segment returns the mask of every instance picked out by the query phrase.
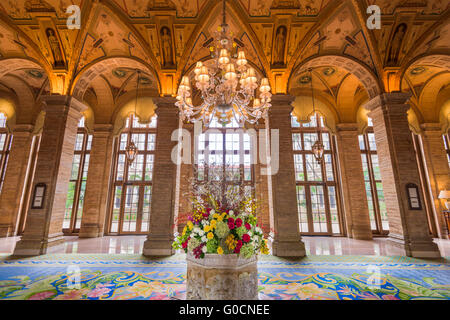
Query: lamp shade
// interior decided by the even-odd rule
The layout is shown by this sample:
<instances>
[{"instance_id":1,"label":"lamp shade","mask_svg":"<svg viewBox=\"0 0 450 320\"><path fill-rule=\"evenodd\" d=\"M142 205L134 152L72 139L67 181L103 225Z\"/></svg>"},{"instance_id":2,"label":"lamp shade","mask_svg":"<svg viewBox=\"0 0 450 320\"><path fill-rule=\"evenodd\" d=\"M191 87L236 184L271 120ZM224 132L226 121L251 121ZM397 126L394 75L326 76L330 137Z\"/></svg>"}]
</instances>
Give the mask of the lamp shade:
<instances>
[{"instance_id":1,"label":"lamp shade","mask_svg":"<svg viewBox=\"0 0 450 320\"><path fill-rule=\"evenodd\" d=\"M439 195L438 198L441 199L450 199L450 190L441 190Z\"/></svg>"}]
</instances>

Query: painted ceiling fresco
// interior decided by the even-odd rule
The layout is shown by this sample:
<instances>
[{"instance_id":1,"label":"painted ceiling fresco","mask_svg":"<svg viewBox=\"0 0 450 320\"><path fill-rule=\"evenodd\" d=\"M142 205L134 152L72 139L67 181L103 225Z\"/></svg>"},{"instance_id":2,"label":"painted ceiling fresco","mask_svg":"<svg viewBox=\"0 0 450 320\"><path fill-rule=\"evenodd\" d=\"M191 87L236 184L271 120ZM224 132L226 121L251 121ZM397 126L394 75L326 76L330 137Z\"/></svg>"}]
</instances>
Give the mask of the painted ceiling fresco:
<instances>
[{"instance_id":1,"label":"painted ceiling fresco","mask_svg":"<svg viewBox=\"0 0 450 320\"><path fill-rule=\"evenodd\" d=\"M147 87L162 94L174 94L179 80L197 61L210 59L210 40L221 23L222 2L218 0L4 0L0 2L0 61L14 58L35 61L37 66L28 67L15 74L25 79L27 83L38 91L43 87L59 93L81 93L93 96L105 85L116 99L134 88L126 80L134 68L146 69ZM450 38L449 0L358 0L227 0L226 9L229 28L238 46L244 48L248 60L264 75L269 77L274 91L282 93L288 90L303 90L307 80L304 76L306 65L311 64L319 79L313 82L323 91L336 98L344 82L353 93L365 90L368 97L376 93L374 82L381 82L386 70L396 70L404 76L400 82L403 89L421 92L429 80L443 71L442 67L413 63L415 58L435 54L449 54ZM369 30L366 25L367 16L365 9L371 4L379 5L382 14L381 29ZM68 29L66 8L71 5L79 6L82 14L80 29ZM117 61L109 63L111 59L136 62L119 65ZM0 84L7 87L4 80L0 79Z\"/></svg>"}]
</instances>

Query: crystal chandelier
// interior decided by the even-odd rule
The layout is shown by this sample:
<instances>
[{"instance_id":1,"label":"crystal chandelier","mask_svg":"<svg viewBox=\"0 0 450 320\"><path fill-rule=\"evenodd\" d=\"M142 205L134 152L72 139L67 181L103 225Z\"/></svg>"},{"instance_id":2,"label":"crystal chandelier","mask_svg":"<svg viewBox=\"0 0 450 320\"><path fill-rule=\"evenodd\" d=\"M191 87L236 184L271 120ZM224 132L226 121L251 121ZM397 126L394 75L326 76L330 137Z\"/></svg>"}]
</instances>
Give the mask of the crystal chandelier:
<instances>
[{"instance_id":1,"label":"crystal chandelier","mask_svg":"<svg viewBox=\"0 0 450 320\"><path fill-rule=\"evenodd\" d=\"M125 149L125 153L128 165L130 166L134 161L138 153L138 149L136 145L132 139L131 139L129 143L127 145ZM137 78L136 91L135 104L135 108L133 117L136 117L136 113L138 96L139 85L140 77L140 70L136 70Z\"/></svg>"},{"instance_id":2,"label":"crystal chandelier","mask_svg":"<svg viewBox=\"0 0 450 320\"><path fill-rule=\"evenodd\" d=\"M321 163L323 159L324 150L324 146L321 140L319 127L317 127L317 139L313 145L312 147L312 151L314 156L318 163ZM312 96L313 114L315 118L316 116L313 87L312 80L312 68L308 68L310 74L311 90Z\"/></svg>"},{"instance_id":3,"label":"crystal chandelier","mask_svg":"<svg viewBox=\"0 0 450 320\"><path fill-rule=\"evenodd\" d=\"M209 126L215 117L222 126L228 123L234 118L240 124L246 122L254 124L262 117L266 117L270 105L271 97L269 81L267 78L262 78L259 85L256 70L249 65L243 50L232 53L236 50L238 39L232 39L232 35L228 31L225 12L225 0L223 0L223 21L214 39L215 45L210 48L212 63L207 65L202 62L198 61L194 70L193 80L196 88L200 91L202 103L198 106L194 106L189 76L183 76L178 89L176 106L180 109L181 118L192 122L203 121L204 126ZM257 97L258 91L259 87L259 97Z\"/></svg>"}]
</instances>

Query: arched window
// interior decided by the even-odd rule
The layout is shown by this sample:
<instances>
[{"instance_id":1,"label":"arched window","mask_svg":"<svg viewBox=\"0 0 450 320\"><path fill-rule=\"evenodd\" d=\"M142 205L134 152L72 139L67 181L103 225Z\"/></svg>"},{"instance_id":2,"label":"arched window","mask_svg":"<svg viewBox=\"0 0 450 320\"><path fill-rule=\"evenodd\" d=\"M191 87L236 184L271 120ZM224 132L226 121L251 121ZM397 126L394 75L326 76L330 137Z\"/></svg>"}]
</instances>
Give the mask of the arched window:
<instances>
[{"instance_id":1,"label":"arched window","mask_svg":"<svg viewBox=\"0 0 450 320\"><path fill-rule=\"evenodd\" d=\"M372 232L376 234L388 234L389 230L389 226L385 201L379 166L379 162L378 158L372 119L368 118L368 127L366 131L363 135L359 135L359 144L361 155L365 184L367 198Z\"/></svg>"},{"instance_id":2,"label":"arched window","mask_svg":"<svg viewBox=\"0 0 450 320\"><path fill-rule=\"evenodd\" d=\"M63 226L63 232L66 234L70 234L79 232L83 210L85 191L90 157L90 153L92 141L92 135L88 134L84 124L84 116L79 123L76 138L71 173L68 190Z\"/></svg>"},{"instance_id":3,"label":"arched window","mask_svg":"<svg viewBox=\"0 0 450 320\"><path fill-rule=\"evenodd\" d=\"M154 116L149 124L141 124L134 115L130 115L127 119L125 128L115 143L115 161L112 203L111 206L110 233L119 234L144 234L148 232L149 228L151 202L153 169L155 151L157 118ZM133 163L129 167L126 161L125 149L127 145L132 139L138 148L138 153Z\"/></svg>"},{"instance_id":4,"label":"arched window","mask_svg":"<svg viewBox=\"0 0 450 320\"><path fill-rule=\"evenodd\" d=\"M6 127L6 123L7 117L2 113L0 113L0 194L2 189L5 175L8 162L9 154L13 136L9 134Z\"/></svg>"},{"instance_id":5,"label":"arched window","mask_svg":"<svg viewBox=\"0 0 450 320\"><path fill-rule=\"evenodd\" d=\"M224 126L218 123L215 117L206 131L199 135L198 140L198 146L196 163L197 173L197 180L202 181L209 179L213 179L222 180L224 184L223 190L227 191L231 188L238 188L242 187L241 192L253 192L254 181L253 162L251 148L251 136L234 119Z\"/></svg>"},{"instance_id":6,"label":"arched window","mask_svg":"<svg viewBox=\"0 0 450 320\"><path fill-rule=\"evenodd\" d=\"M296 186L300 231L303 234L337 235L342 233L338 193L335 152L335 143L329 132L324 126L324 118L317 114L311 117L310 123L299 123L296 118L292 115L292 132ZM321 140L325 147L324 156L324 161L318 163L315 159L311 148L317 139Z\"/></svg>"}]
</instances>

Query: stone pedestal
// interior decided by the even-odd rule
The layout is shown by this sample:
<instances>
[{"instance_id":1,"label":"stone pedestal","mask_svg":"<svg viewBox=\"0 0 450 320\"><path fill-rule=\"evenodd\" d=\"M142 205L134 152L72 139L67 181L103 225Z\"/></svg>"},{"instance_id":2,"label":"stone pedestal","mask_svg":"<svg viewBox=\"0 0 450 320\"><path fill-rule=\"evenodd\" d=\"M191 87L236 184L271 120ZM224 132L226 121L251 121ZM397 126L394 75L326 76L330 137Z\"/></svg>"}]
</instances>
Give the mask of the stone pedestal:
<instances>
[{"instance_id":1,"label":"stone pedestal","mask_svg":"<svg viewBox=\"0 0 450 320\"><path fill-rule=\"evenodd\" d=\"M343 200L347 233L349 237L360 240L368 240L372 239L372 234L366 193L365 184L358 138L358 128L356 123L343 123L338 125L337 141L339 162L341 171L342 186L343 192Z\"/></svg>"},{"instance_id":2,"label":"stone pedestal","mask_svg":"<svg viewBox=\"0 0 450 320\"><path fill-rule=\"evenodd\" d=\"M146 256L166 256L174 254L174 249L171 247L174 239L174 219L176 176L177 166L172 160L172 152L178 141L172 141L172 133L179 127L178 110L174 104L177 99L170 97L153 99L157 106L156 112L157 116L157 129L155 153L151 207L149 232L147 239L144 243L143 254Z\"/></svg>"},{"instance_id":3,"label":"stone pedestal","mask_svg":"<svg viewBox=\"0 0 450 320\"><path fill-rule=\"evenodd\" d=\"M7 166L0 198L0 237L14 236L16 232L18 217L21 207L21 201L23 198L24 185L26 178L28 165L33 138L32 132L33 130L33 125L15 125L13 129L13 138L8 160Z\"/></svg>"},{"instance_id":4,"label":"stone pedestal","mask_svg":"<svg viewBox=\"0 0 450 320\"><path fill-rule=\"evenodd\" d=\"M293 108L290 103L293 101L293 97L284 95L274 95L272 98L272 106L269 111L268 126L271 130L270 134L272 139L276 139L277 132L279 140L278 149L274 148L270 150L271 158L269 167L268 184L269 192L272 192L272 212L271 235L269 239L271 243L273 255L287 257L299 257L306 255L304 243L301 240L301 236L299 230L299 220L297 206L296 186L294 166L293 149L291 123L291 113Z\"/></svg>"},{"instance_id":5,"label":"stone pedestal","mask_svg":"<svg viewBox=\"0 0 450 320\"><path fill-rule=\"evenodd\" d=\"M240 258L237 254L222 255L214 254L205 254L205 258L201 259L197 259L189 253L186 258L187 264L186 300L258 300L258 284L257 261L256 255L249 259Z\"/></svg>"},{"instance_id":6,"label":"stone pedestal","mask_svg":"<svg viewBox=\"0 0 450 320\"><path fill-rule=\"evenodd\" d=\"M35 184L42 183L46 185L46 190L42 208L29 208L23 236L16 245L14 255L22 256L27 255L38 255L45 254L49 246L61 243L63 239L62 228L71 170L78 124L83 112L87 107L72 97L66 96L53 95L43 97L45 116L40 146L37 157L35 173L32 189L34 193Z\"/></svg>"},{"instance_id":7,"label":"stone pedestal","mask_svg":"<svg viewBox=\"0 0 450 320\"><path fill-rule=\"evenodd\" d=\"M406 185L411 183L420 186L420 177L407 116L409 94L403 93L385 93L369 101L365 106L370 111L369 115L373 120L375 137L379 161L380 170L385 198L390 230L389 235L390 242L404 250L405 255L420 258L440 258L440 252L429 233L425 209L415 210L410 209ZM420 200L424 209L424 198L420 187L418 189Z\"/></svg>"}]
</instances>

